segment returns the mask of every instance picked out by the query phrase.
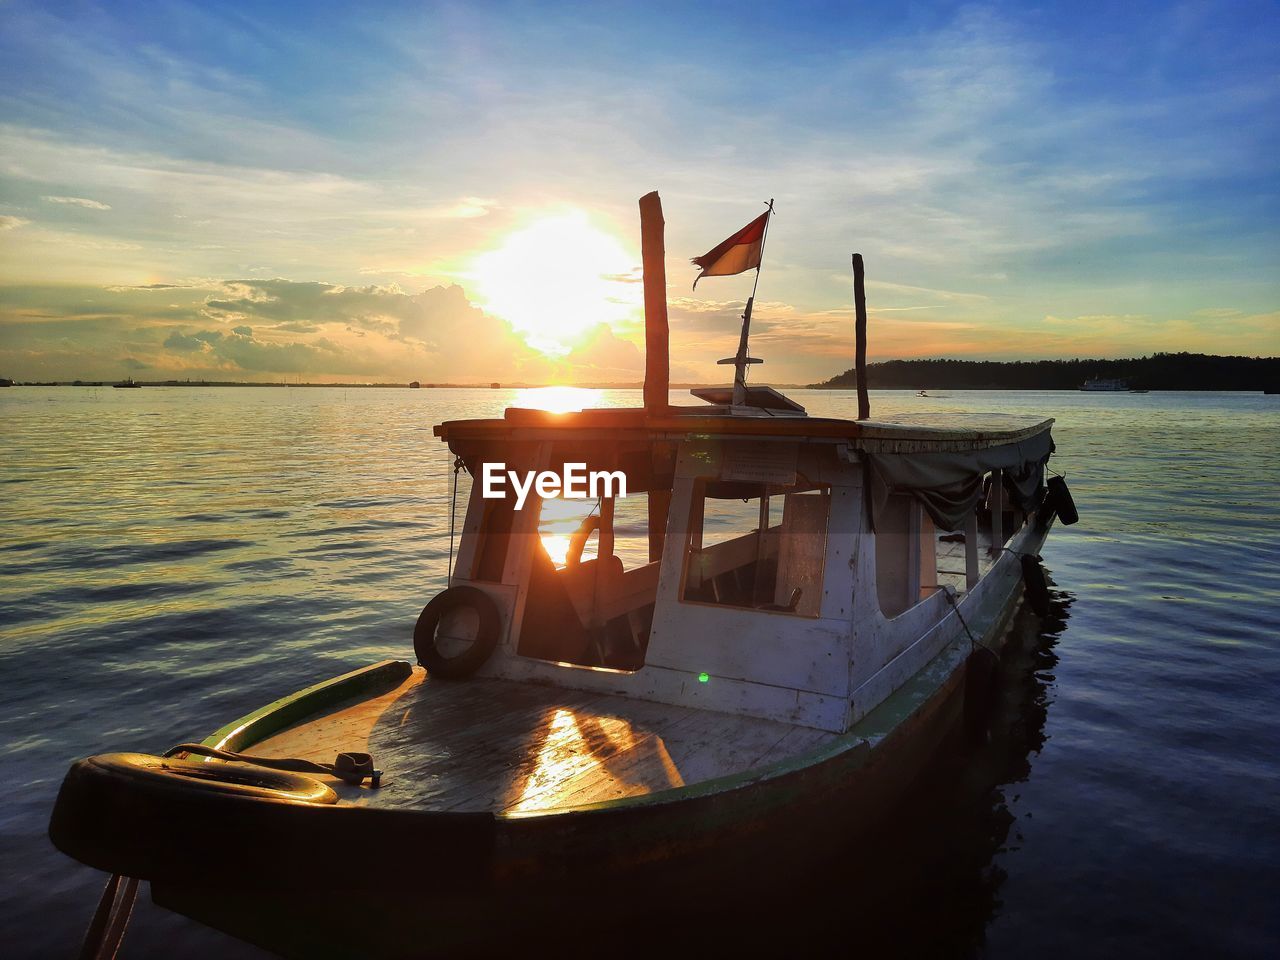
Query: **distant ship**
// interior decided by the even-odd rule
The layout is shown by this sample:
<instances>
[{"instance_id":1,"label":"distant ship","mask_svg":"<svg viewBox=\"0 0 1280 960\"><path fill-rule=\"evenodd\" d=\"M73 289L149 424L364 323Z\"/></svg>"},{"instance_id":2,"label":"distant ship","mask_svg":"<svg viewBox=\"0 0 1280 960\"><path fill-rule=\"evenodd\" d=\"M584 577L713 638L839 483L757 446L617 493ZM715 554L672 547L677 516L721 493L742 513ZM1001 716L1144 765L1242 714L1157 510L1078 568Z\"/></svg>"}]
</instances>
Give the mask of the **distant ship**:
<instances>
[{"instance_id":1,"label":"distant ship","mask_svg":"<svg viewBox=\"0 0 1280 960\"><path fill-rule=\"evenodd\" d=\"M409 383L409 388L413 389L417 389L421 388L421 383L416 380Z\"/></svg>"},{"instance_id":2,"label":"distant ship","mask_svg":"<svg viewBox=\"0 0 1280 960\"><path fill-rule=\"evenodd\" d=\"M1131 388L1127 379L1092 379L1084 382L1079 389L1088 392L1130 392Z\"/></svg>"},{"instance_id":3,"label":"distant ship","mask_svg":"<svg viewBox=\"0 0 1280 960\"><path fill-rule=\"evenodd\" d=\"M4 378L0 378L0 387L11 387L14 385L14 381L10 379Z\"/></svg>"},{"instance_id":4,"label":"distant ship","mask_svg":"<svg viewBox=\"0 0 1280 960\"><path fill-rule=\"evenodd\" d=\"M113 384L113 388L140 388L142 385L131 378L127 378L124 381Z\"/></svg>"}]
</instances>

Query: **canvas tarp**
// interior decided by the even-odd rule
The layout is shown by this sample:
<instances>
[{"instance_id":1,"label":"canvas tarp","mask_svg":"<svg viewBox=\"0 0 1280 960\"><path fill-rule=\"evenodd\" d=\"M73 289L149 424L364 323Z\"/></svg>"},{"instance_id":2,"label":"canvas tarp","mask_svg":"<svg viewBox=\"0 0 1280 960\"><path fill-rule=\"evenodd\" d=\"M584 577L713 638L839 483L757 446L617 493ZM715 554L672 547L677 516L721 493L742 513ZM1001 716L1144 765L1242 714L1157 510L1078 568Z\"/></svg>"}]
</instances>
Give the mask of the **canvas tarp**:
<instances>
[{"instance_id":1,"label":"canvas tarp","mask_svg":"<svg viewBox=\"0 0 1280 960\"><path fill-rule=\"evenodd\" d=\"M974 451L897 454L863 454L868 467L869 499L873 527L889 496L895 493L908 494L919 500L938 528L948 531L963 530L967 518L983 495L983 475L995 469L1003 469L1006 484L1017 506L1029 512L1037 507L1043 486L1044 465L1054 448L1049 430L1024 440Z\"/></svg>"}]
</instances>

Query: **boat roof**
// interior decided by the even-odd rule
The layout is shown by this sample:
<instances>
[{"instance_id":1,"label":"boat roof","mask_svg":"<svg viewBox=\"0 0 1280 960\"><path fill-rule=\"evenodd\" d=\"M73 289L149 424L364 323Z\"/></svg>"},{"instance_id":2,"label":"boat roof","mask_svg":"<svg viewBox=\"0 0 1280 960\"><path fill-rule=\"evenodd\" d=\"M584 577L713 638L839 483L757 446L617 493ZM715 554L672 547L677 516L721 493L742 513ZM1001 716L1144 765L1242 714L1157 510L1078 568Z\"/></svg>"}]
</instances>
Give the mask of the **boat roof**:
<instances>
[{"instance_id":1,"label":"boat roof","mask_svg":"<svg viewBox=\"0 0 1280 960\"><path fill-rule=\"evenodd\" d=\"M841 443L870 452L889 453L978 450L1022 441L1050 429L1054 419L993 413L938 413L906 415L884 420L855 420L801 416L776 417L738 416L704 412L706 408L673 407L655 415L642 408L611 408L562 413L523 408L508 408L502 418L455 420L434 426L434 434L447 442L489 441L494 442L546 439L639 439L638 434L649 434L648 439L723 438L771 439L823 443Z\"/></svg>"}]
</instances>

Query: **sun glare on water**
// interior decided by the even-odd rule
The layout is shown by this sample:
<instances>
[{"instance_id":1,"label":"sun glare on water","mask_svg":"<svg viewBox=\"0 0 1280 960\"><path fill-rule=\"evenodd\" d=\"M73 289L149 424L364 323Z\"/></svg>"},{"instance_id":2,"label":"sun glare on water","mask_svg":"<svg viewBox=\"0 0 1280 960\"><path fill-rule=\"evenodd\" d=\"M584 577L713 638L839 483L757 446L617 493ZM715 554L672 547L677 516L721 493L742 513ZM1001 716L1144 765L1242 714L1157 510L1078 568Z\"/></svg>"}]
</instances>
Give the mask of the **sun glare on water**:
<instances>
[{"instance_id":1,"label":"sun glare on water","mask_svg":"<svg viewBox=\"0 0 1280 960\"><path fill-rule=\"evenodd\" d=\"M541 219L507 236L499 247L475 258L468 273L477 295L487 311L506 320L532 347L550 356L564 356L595 324L619 322L632 314L640 301L640 284L629 281L638 262L616 237L593 225L581 210Z\"/></svg>"},{"instance_id":2,"label":"sun glare on water","mask_svg":"<svg viewBox=\"0 0 1280 960\"><path fill-rule=\"evenodd\" d=\"M590 407L599 406L603 398L602 390L569 386L548 386L533 388L523 388L518 391L513 401L513 406L517 407L544 410L554 413L563 413L576 412Z\"/></svg>"}]
</instances>

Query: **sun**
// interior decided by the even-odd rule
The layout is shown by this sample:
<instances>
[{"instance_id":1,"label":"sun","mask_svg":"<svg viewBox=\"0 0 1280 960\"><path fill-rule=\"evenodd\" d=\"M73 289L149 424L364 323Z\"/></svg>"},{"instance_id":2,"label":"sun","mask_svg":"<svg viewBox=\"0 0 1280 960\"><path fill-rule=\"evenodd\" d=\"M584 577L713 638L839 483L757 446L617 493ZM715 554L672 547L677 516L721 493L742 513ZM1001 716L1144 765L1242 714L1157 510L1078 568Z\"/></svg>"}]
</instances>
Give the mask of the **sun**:
<instances>
[{"instance_id":1,"label":"sun","mask_svg":"<svg viewBox=\"0 0 1280 960\"><path fill-rule=\"evenodd\" d=\"M532 347L551 357L564 356L594 325L619 322L633 316L641 298L636 259L615 236L592 224L584 211L576 210L543 217L507 236L497 248L476 256L467 274L484 309L508 322Z\"/></svg>"}]
</instances>

